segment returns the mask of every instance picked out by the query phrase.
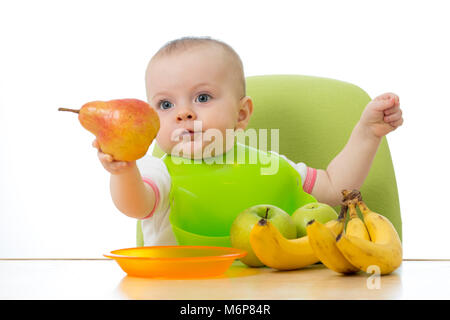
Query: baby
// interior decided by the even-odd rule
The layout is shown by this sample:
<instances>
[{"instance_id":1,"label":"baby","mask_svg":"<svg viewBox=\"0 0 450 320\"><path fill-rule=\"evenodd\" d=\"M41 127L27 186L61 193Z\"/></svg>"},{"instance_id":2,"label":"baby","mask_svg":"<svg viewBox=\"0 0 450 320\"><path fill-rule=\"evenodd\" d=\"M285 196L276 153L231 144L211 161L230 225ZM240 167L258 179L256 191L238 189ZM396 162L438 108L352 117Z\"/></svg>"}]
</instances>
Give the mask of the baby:
<instances>
[{"instance_id":1,"label":"baby","mask_svg":"<svg viewBox=\"0 0 450 320\"><path fill-rule=\"evenodd\" d=\"M206 38L183 38L172 41L161 48L151 59L146 70L146 89L149 105L157 110L160 121L160 129L155 140L163 152L171 154L175 147L183 158L197 159L215 141L205 139L201 134L213 129L226 137L228 132L246 128L253 111L252 97L246 96L245 79L241 60L235 51L228 45L220 41L205 37ZM386 93L377 97L367 104L347 143L341 152L330 162L326 170L312 168L303 163L295 163L285 158L300 175L303 183L303 190L314 196L318 201L334 206L340 203L342 189L359 189L368 174L373 159L383 136L401 126L403 122L398 96L392 93ZM105 169L111 173L110 190L114 205L125 215L141 220L145 245L177 245L169 219L170 208L169 201L169 193L171 189L171 177L163 161L153 156L148 156L133 162L115 161L110 155L102 153L95 139L92 146L98 149L98 156ZM223 153L234 147L234 139L223 139ZM210 155L213 157L221 156L216 147ZM147 154L150 155L155 141Z\"/></svg>"}]
</instances>

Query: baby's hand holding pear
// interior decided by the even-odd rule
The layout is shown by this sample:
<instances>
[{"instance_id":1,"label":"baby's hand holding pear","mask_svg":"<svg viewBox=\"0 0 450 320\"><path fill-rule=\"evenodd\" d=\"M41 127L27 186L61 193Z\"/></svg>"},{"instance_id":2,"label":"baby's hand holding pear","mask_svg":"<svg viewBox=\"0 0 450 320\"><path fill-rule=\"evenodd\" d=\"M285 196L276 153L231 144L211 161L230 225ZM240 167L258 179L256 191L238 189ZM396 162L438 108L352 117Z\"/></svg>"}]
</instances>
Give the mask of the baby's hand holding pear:
<instances>
[{"instance_id":1,"label":"baby's hand holding pear","mask_svg":"<svg viewBox=\"0 0 450 320\"><path fill-rule=\"evenodd\" d=\"M121 174L127 171L132 167L136 165L136 161L116 161L110 154L104 153L102 151L97 140L95 139L92 144L92 146L98 150L97 154L100 161L103 166L106 170L112 174L116 175Z\"/></svg>"}]
</instances>

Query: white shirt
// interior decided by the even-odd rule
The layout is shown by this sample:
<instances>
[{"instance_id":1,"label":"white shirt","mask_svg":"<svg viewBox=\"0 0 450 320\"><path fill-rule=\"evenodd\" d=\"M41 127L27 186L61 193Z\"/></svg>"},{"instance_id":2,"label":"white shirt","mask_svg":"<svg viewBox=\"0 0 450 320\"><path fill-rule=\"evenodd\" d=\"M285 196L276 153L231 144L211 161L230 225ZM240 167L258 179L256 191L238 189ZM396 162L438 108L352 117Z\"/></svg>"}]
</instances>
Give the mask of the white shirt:
<instances>
[{"instance_id":1,"label":"white shirt","mask_svg":"<svg viewBox=\"0 0 450 320\"><path fill-rule=\"evenodd\" d=\"M170 210L169 195L171 187L171 178L165 163L159 158L152 156L155 140L147 152L146 156L136 161L137 166L144 181L152 187L156 195L156 201L155 206L147 218L140 220L143 234L144 246L165 245L178 245L172 229L169 219ZM303 187L306 192L310 193L314 184L316 175L316 169L308 167L303 162L295 163L284 156L285 155L279 155L284 159L295 169L299 172L302 180Z\"/></svg>"}]
</instances>

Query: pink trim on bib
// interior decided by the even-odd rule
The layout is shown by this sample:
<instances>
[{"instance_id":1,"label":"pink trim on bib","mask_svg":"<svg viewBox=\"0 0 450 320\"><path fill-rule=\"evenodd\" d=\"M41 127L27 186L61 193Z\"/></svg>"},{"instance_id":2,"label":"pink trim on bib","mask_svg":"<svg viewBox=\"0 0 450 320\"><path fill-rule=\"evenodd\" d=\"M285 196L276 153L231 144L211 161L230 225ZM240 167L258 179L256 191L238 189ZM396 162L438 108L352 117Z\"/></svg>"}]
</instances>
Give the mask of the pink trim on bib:
<instances>
[{"instance_id":1,"label":"pink trim on bib","mask_svg":"<svg viewBox=\"0 0 450 320\"><path fill-rule=\"evenodd\" d=\"M304 191L310 194L311 193L316 180L317 174L317 169L309 167L307 167L307 172L306 176L305 181L303 184L303 187Z\"/></svg>"},{"instance_id":2,"label":"pink trim on bib","mask_svg":"<svg viewBox=\"0 0 450 320\"><path fill-rule=\"evenodd\" d=\"M143 177L143 181L149 185L153 190L155 194L155 202L154 206L152 210L148 215L143 218L142 217L142 221L144 219L150 218L154 213L159 203L160 199L160 195L159 190L157 186L151 179Z\"/></svg>"}]
</instances>

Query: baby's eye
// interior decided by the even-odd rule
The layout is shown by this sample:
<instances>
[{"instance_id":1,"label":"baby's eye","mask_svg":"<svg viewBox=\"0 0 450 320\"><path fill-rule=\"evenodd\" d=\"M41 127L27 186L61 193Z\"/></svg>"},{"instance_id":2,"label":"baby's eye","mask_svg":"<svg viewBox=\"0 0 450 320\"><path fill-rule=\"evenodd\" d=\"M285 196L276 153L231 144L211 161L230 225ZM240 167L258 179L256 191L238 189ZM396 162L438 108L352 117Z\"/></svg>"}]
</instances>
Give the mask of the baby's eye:
<instances>
[{"instance_id":1,"label":"baby's eye","mask_svg":"<svg viewBox=\"0 0 450 320\"><path fill-rule=\"evenodd\" d=\"M208 99L212 97L211 96L207 94L201 94L197 97L196 101L201 102L199 103L204 103L210 100Z\"/></svg>"},{"instance_id":2,"label":"baby's eye","mask_svg":"<svg viewBox=\"0 0 450 320\"><path fill-rule=\"evenodd\" d=\"M160 109L166 110L172 107L173 105L172 103L166 100L162 100L164 101L160 101L159 104Z\"/></svg>"}]
</instances>

